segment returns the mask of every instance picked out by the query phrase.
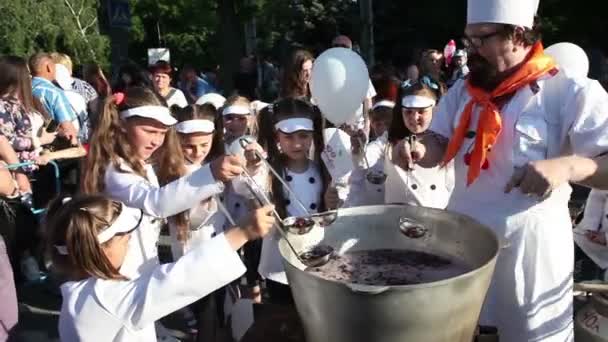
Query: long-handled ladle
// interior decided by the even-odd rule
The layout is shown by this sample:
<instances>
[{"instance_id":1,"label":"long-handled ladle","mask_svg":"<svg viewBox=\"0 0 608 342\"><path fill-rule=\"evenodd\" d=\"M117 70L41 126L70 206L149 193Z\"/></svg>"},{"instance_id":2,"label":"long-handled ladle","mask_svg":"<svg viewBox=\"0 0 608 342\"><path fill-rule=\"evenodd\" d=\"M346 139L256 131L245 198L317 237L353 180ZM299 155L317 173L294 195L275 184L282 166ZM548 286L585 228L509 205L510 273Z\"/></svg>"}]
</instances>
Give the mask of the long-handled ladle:
<instances>
[{"instance_id":1,"label":"long-handled ladle","mask_svg":"<svg viewBox=\"0 0 608 342\"><path fill-rule=\"evenodd\" d=\"M326 264L334 253L333 247L325 245L317 245L310 249L302 253L298 253L292 244L288 237L284 226L280 216L274 208L272 212L277 222L277 229L292 251L300 262L306 266L311 267L319 267ZM258 201L260 205L268 205L272 204L270 200L262 189L251 175L245 170L243 173L250 183L246 182L246 184L254 197Z\"/></svg>"},{"instance_id":2,"label":"long-handled ladle","mask_svg":"<svg viewBox=\"0 0 608 342\"><path fill-rule=\"evenodd\" d=\"M337 210L332 210L321 213L317 213L311 214L310 212L289 185L285 182L281 176L258 150L254 150L255 155L257 160L261 160L267 167L276 179L280 182L297 204L303 211L307 215L300 217L289 217L282 221L284 227L289 231L297 235L301 235L306 234L311 231L315 224L317 224L322 227L328 226L335 222L338 216ZM239 142L243 148L244 148L252 142L242 137Z\"/></svg>"}]
</instances>

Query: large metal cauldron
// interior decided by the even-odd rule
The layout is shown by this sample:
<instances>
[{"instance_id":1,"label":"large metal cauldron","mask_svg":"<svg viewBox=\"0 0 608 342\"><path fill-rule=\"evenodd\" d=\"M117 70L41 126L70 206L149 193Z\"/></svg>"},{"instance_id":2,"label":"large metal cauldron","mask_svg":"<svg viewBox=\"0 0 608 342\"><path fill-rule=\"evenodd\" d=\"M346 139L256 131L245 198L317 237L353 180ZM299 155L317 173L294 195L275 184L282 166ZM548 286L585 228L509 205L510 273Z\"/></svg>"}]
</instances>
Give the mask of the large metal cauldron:
<instances>
[{"instance_id":1,"label":"large metal cauldron","mask_svg":"<svg viewBox=\"0 0 608 342\"><path fill-rule=\"evenodd\" d=\"M491 230L467 217L440 210L408 206L370 206L339 210L339 219L328 228L314 228L309 234L303 236L289 235L297 250L303 250L319 242L333 246L336 250L349 251L384 249L406 249L454 257L472 267L473 271L442 281L417 285L379 287L375 286L359 286L325 280L304 271L305 267L295 257L284 241L280 241L279 246L298 311L303 323L308 342L472 342L482 304L491 280L499 247L498 239ZM428 233L420 239L411 239L402 234L399 229L400 219L405 217L419 221L428 229Z\"/></svg>"}]
</instances>

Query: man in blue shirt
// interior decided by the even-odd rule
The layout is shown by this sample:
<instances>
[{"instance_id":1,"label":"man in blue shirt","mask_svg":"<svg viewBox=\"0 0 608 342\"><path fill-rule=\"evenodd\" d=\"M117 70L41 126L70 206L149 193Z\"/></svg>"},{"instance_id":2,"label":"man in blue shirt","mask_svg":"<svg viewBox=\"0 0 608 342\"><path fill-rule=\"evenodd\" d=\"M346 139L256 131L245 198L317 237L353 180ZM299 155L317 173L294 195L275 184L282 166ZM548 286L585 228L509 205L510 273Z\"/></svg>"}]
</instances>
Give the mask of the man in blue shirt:
<instances>
[{"instance_id":1,"label":"man in blue shirt","mask_svg":"<svg viewBox=\"0 0 608 342\"><path fill-rule=\"evenodd\" d=\"M63 91L52 82L55 80L55 64L49 54L45 53L37 53L32 56L29 61L29 66L33 77L32 82L33 92L33 96L40 100L45 109L54 121L58 122L58 133L70 140L74 146L78 143L78 132L74 122L77 122L77 116L70 103Z\"/></svg>"},{"instance_id":2,"label":"man in blue shirt","mask_svg":"<svg viewBox=\"0 0 608 342\"><path fill-rule=\"evenodd\" d=\"M182 69L181 76L180 88L184 93L189 103L194 103L202 96L208 93L217 93L216 89L206 80L198 76L195 68L187 65Z\"/></svg>"}]
</instances>

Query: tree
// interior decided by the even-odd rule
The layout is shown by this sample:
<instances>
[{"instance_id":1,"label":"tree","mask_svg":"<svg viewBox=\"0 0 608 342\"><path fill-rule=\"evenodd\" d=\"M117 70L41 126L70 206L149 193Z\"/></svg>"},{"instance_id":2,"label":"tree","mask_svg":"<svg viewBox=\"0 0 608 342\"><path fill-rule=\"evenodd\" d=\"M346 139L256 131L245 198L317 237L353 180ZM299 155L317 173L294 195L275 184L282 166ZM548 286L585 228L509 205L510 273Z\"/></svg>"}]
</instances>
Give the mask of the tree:
<instances>
[{"instance_id":1,"label":"tree","mask_svg":"<svg viewBox=\"0 0 608 342\"><path fill-rule=\"evenodd\" d=\"M96 0L0 0L0 53L27 56L39 51L58 51L63 52L71 56L76 64L91 62L97 62L104 66L108 65L108 39L100 34L96 21Z\"/></svg>"}]
</instances>

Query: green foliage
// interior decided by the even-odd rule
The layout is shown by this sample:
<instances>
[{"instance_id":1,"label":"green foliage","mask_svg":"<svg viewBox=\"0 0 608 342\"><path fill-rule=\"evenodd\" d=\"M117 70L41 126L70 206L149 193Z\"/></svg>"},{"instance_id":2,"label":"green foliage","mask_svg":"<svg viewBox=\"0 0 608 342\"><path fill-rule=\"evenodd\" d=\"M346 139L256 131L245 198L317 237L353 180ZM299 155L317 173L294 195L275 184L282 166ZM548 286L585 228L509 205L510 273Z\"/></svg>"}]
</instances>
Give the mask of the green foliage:
<instances>
[{"instance_id":1,"label":"green foliage","mask_svg":"<svg viewBox=\"0 0 608 342\"><path fill-rule=\"evenodd\" d=\"M219 54L215 40L217 28L219 24L216 1L208 0L131 0L133 24L130 48L130 57L144 66L147 62L147 48L166 47L171 49L172 63L176 65L189 64L200 66L206 65L210 61L217 61Z\"/></svg>"},{"instance_id":2,"label":"green foliage","mask_svg":"<svg viewBox=\"0 0 608 342\"><path fill-rule=\"evenodd\" d=\"M0 0L0 53L27 56L38 51L58 51L66 53L71 56L76 64L91 62L97 62L104 66L108 65L109 56L108 39L100 34L96 23L97 13L97 1L91 0ZM77 16L80 21L82 30L86 28L84 38L78 25ZM70 10L66 3L73 5L75 16Z\"/></svg>"}]
</instances>

